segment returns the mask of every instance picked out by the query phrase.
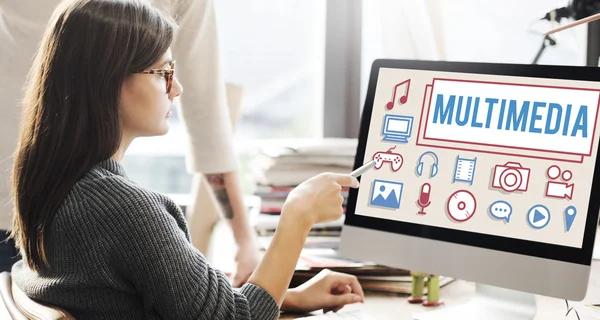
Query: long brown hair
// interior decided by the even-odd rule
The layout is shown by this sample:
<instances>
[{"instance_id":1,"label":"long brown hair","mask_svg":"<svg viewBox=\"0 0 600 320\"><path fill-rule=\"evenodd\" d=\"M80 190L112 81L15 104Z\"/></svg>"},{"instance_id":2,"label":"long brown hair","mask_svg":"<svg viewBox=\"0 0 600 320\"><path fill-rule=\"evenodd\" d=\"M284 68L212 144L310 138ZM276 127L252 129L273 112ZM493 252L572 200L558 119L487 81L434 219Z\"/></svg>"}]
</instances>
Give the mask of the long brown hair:
<instances>
[{"instance_id":1,"label":"long brown hair","mask_svg":"<svg viewBox=\"0 0 600 320\"><path fill-rule=\"evenodd\" d=\"M119 105L122 83L132 72L147 68L156 62L168 49L173 39L175 27L174 22L143 0L72 0L63 3L55 10L44 35L30 72L23 104L22 123L12 177L15 208L12 235L29 267L38 270L50 267L45 252L45 234L56 213L74 185L93 165L114 155L121 141L121 125L119 115Z\"/></svg>"}]
</instances>

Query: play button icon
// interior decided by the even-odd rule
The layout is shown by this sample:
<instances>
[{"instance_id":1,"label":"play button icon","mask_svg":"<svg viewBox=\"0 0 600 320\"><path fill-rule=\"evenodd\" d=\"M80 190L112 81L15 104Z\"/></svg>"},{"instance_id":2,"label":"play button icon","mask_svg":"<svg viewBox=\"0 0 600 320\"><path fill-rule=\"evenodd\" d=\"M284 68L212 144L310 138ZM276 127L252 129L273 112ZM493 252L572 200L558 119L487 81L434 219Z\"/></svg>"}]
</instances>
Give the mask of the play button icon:
<instances>
[{"instance_id":1,"label":"play button icon","mask_svg":"<svg viewBox=\"0 0 600 320\"><path fill-rule=\"evenodd\" d=\"M529 224L532 228L539 229L546 227L550 220L550 212L546 206L540 205L536 205L528 210L527 220Z\"/></svg>"},{"instance_id":2,"label":"play button icon","mask_svg":"<svg viewBox=\"0 0 600 320\"><path fill-rule=\"evenodd\" d=\"M543 220L547 217L545 215L540 212L540 211L536 209L534 212L533 221L533 223L538 223L538 222Z\"/></svg>"}]
</instances>

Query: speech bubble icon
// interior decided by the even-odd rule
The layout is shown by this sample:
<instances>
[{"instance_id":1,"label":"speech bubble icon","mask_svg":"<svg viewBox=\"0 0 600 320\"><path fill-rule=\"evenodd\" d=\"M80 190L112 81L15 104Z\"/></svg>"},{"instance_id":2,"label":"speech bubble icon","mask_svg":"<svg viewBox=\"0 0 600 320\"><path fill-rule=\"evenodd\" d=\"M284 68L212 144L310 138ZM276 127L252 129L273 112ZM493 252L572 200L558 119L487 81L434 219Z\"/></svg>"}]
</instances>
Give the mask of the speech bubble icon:
<instances>
[{"instance_id":1,"label":"speech bubble icon","mask_svg":"<svg viewBox=\"0 0 600 320\"><path fill-rule=\"evenodd\" d=\"M501 200L499 200L492 203L489 208L490 213L494 218L504 220L506 221L506 223L510 222L510 218L512 214L512 207L508 202Z\"/></svg>"}]
</instances>

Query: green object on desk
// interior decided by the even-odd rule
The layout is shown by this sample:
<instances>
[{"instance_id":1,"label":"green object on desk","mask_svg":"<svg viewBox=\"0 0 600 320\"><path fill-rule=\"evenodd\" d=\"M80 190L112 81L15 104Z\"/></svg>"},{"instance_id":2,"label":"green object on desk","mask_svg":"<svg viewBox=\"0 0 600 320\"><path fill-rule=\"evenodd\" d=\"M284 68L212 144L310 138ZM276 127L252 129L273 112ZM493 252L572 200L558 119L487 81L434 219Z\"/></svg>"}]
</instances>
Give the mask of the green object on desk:
<instances>
[{"instance_id":1,"label":"green object on desk","mask_svg":"<svg viewBox=\"0 0 600 320\"><path fill-rule=\"evenodd\" d=\"M411 296L417 298L422 297L424 294L424 285L425 287L424 279L424 275L415 272L411 272L411 276L413 277L412 282L412 292Z\"/></svg>"},{"instance_id":2,"label":"green object on desk","mask_svg":"<svg viewBox=\"0 0 600 320\"><path fill-rule=\"evenodd\" d=\"M440 305L440 278L438 275L434 275L415 271L411 271L412 281L412 289L411 295L408 299L409 303L421 303L427 307L434 307ZM427 292L426 299L423 298L424 292L425 283L425 279L427 279Z\"/></svg>"},{"instance_id":3,"label":"green object on desk","mask_svg":"<svg viewBox=\"0 0 600 320\"><path fill-rule=\"evenodd\" d=\"M438 302L440 297L439 292L440 294L439 277L438 275L434 276L430 275L428 279L427 288L428 286L428 294L427 292L428 299L426 299L430 302Z\"/></svg>"}]
</instances>

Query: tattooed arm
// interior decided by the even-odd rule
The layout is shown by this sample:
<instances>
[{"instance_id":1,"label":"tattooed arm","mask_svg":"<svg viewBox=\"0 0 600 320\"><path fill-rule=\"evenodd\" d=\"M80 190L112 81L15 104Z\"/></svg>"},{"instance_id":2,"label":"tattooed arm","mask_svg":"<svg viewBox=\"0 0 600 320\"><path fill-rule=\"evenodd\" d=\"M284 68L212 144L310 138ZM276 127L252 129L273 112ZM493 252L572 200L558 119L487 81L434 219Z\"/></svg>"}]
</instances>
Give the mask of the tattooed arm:
<instances>
[{"instance_id":1,"label":"tattooed arm","mask_svg":"<svg viewBox=\"0 0 600 320\"><path fill-rule=\"evenodd\" d=\"M243 206L243 199L235 199L241 197L241 192L237 192L237 183L232 183L229 181L229 188L226 187L225 182L225 177L234 174L233 171L232 173L228 173L206 174L205 177L211 186L223 212L225 219L232 219L234 216L233 206L230 200L230 194L232 194L231 198L235 201L237 200L241 200ZM241 208L236 208L238 212L244 209L243 207ZM232 180L230 176L228 180ZM238 206L238 203L235 204Z\"/></svg>"},{"instance_id":2,"label":"tattooed arm","mask_svg":"<svg viewBox=\"0 0 600 320\"><path fill-rule=\"evenodd\" d=\"M238 248L236 256L236 271L233 277L233 284L235 287L240 286L246 282L260 261L258 243L254 231L250 225L244 202L242 189L240 184L238 172L227 172L229 173L206 174L205 177L211 186L220 205L224 216L228 221L233 231L234 237Z\"/></svg>"}]
</instances>

